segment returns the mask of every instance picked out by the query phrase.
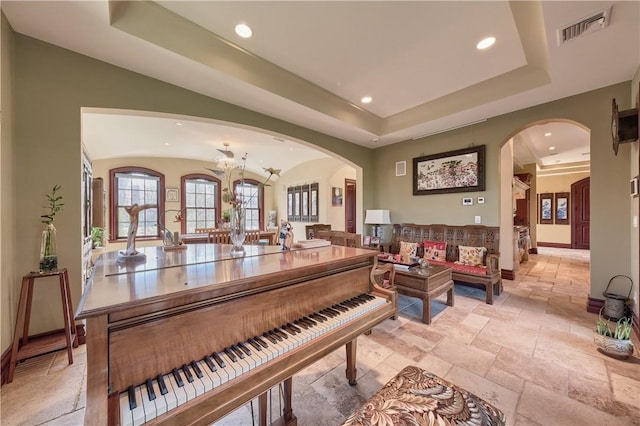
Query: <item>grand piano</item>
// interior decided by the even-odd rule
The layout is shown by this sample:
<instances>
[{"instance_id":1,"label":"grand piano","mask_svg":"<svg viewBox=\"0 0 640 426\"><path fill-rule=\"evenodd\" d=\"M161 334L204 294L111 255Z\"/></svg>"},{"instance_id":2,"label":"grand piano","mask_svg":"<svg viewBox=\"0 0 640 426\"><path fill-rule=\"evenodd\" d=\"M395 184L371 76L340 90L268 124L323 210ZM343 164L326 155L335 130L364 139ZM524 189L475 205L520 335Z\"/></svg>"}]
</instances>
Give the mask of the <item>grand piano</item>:
<instances>
[{"instance_id":1,"label":"grand piano","mask_svg":"<svg viewBox=\"0 0 640 426\"><path fill-rule=\"evenodd\" d=\"M347 352L346 378L351 385L356 381L356 338L397 312L396 292L379 286L369 277L376 264L376 253L369 250L337 246L282 251L276 246L246 246L244 256L231 256L230 245L200 244L189 246L187 250L165 252L161 247L141 248L147 259L136 263L118 262L117 252L104 253L98 260L78 307L76 318L87 323L87 394L85 424L172 424L176 425L209 424L255 398L259 398L261 423L265 422L266 392L272 387L284 381L285 400L282 422L291 425L297 424L291 408L291 376L344 344Z\"/></svg>"}]
</instances>

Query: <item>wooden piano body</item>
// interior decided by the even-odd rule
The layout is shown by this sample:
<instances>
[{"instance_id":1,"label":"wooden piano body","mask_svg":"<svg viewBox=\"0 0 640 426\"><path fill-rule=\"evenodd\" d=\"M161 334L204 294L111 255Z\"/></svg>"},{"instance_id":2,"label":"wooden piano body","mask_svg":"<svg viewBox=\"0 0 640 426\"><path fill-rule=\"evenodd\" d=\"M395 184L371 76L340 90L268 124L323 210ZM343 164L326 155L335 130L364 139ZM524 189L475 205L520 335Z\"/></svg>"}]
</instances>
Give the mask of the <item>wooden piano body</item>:
<instances>
[{"instance_id":1,"label":"wooden piano body","mask_svg":"<svg viewBox=\"0 0 640 426\"><path fill-rule=\"evenodd\" d=\"M78 307L77 318L87 321L87 397L85 424L120 424L118 394L151 378L211 353L363 293L387 299L383 305L246 373L154 419L151 423L184 425L191 424L209 424L261 394L342 345L347 345L347 379L355 384L355 339L383 320L395 315L397 310L396 293L370 282L369 275L376 263L375 252L355 248L332 246L281 252L278 246L247 246L243 257L230 257L230 245L203 244L190 246L187 250L164 252L161 247L143 248L147 261L130 264L118 264L115 252L105 254L99 259Z\"/></svg>"}]
</instances>

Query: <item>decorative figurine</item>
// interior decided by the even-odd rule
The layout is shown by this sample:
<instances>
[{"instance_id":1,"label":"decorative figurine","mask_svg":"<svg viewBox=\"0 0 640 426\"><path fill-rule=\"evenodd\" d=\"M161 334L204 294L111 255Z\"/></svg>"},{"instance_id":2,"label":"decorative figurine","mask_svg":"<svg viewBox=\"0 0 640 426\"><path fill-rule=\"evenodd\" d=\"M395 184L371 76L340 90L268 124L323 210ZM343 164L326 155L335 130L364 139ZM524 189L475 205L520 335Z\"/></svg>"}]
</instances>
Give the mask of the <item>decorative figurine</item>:
<instances>
[{"instance_id":1,"label":"decorative figurine","mask_svg":"<svg viewBox=\"0 0 640 426\"><path fill-rule=\"evenodd\" d=\"M127 246L125 252L119 252L119 260L123 260L134 259L139 260L140 258L144 259L144 254L139 252L135 248L135 239L138 227L140 211L151 208L158 207L154 204L147 204L139 205L134 203L130 206L123 207L130 217L130 221L127 239Z\"/></svg>"},{"instance_id":2,"label":"decorative figurine","mask_svg":"<svg viewBox=\"0 0 640 426\"><path fill-rule=\"evenodd\" d=\"M281 219L280 224L279 236L282 250L290 250L293 244L293 235L292 228L291 224L283 219Z\"/></svg>"}]
</instances>

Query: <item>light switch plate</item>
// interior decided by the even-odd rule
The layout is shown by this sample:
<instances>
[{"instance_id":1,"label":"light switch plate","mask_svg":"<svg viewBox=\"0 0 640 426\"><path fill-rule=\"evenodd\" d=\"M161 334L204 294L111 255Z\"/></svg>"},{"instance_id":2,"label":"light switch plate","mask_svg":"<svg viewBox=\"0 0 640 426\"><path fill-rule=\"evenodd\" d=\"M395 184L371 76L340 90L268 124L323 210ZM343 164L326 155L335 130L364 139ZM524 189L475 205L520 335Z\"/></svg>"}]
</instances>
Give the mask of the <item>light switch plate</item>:
<instances>
[{"instance_id":1,"label":"light switch plate","mask_svg":"<svg viewBox=\"0 0 640 426\"><path fill-rule=\"evenodd\" d=\"M475 216L475 224L481 224L481 216Z\"/></svg>"}]
</instances>

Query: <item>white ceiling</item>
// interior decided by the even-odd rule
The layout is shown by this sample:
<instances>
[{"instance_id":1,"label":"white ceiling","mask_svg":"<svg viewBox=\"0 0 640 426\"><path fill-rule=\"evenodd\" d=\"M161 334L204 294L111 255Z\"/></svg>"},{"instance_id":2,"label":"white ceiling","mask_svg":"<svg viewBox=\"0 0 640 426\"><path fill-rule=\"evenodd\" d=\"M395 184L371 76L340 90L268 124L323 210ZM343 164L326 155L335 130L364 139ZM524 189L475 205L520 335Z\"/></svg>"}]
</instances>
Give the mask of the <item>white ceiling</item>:
<instances>
[{"instance_id":1,"label":"white ceiling","mask_svg":"<svg viewBox=\"0 0 640 426\"><path fill-rule=\"evenodd\" d=\"M206 1L114 2L98 1L45 2L3 1L1 7L15 31L222 100L359 144L373 148L425 135L631 79L640 62L640 1L562 1L524 2L486 1L377 1L293 1L289 2L251 1ZM270 135L243 134L240 130L194 123L192 132L175 132L175 116L151 126L166 126L166 132L151 134L141 131L153 117L133 119L93 111L83 124L83 141L90 151L96 146L112 146L115 152L98 155L119 155L135 143L140 149L149 142L156 153L167 149L163 135L171 135L176 146L185 147L194 134L205 141L203 150L229 141L232 150L243 151L242 141L261 138L261 145L270 144L267 152L282 154L282 143ZM556 30L612 5L610 25L558 46ZM529 141L538 163L560 160L565 148L558 143L557 155L551 160L533 129L520 139ZM232 30L239 21L251 25L255 36L241 40ZM487 34L497 37L496 45L485 51L475 50L476 43ZM571 161L582 161L586 146L566 148L582 157L571 156ZM373 103L363 106L359 100L364 95L373 96Z\"/></svg>"}]
</instances>

